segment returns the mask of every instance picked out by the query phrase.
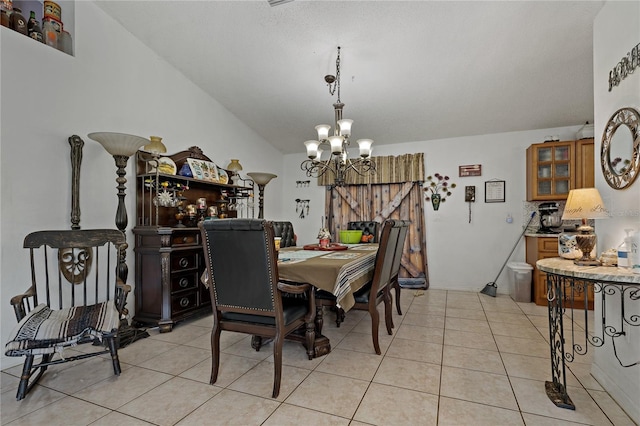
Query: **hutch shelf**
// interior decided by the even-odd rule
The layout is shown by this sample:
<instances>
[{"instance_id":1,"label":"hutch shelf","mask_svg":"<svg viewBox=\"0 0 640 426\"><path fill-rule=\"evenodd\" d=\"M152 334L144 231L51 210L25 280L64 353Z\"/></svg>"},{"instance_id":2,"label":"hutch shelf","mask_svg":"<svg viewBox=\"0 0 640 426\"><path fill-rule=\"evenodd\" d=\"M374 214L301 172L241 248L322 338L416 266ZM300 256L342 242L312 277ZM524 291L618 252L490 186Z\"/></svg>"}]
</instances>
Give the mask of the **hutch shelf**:
<instances>
[{"instance_id":1,"label":"hutch shelf","mask_svg":"<svg viewBox=\"0 0 640 426\"><path fill-rule=\"evenodd\" d=\"M208 289L201 283L200 278L205 268L200 233L196 223L214 214L220 217L253 217L253 181L239 179L240 185L200 180L183 176L159 172L164 170L158 163L159 157L140 152L137 157L136 202L136 225L133 231L135 238L135 308L134 323L141 325L158 326L161 332L169 332L177 321L211 312L211 302ZM210 161L197 146L167 157L173 161L176 170L180 170L189 158Z\"/></svg>"}]
</instances>

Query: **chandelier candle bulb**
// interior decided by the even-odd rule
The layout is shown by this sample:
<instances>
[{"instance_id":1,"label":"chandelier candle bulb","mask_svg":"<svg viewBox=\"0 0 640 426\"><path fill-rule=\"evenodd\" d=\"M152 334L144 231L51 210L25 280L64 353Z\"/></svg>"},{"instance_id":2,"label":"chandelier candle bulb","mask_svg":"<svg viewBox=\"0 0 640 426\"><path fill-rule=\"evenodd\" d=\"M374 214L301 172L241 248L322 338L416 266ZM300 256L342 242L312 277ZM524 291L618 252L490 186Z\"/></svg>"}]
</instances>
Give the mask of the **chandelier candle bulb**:
<instances>
[{"instance_id":1,"label":"chandelier candle bulb","mask_svg":"<svg viewBox=\"0 0 640 426\"><path fill-rule=\"evenodd\" d=\"M366 158L370 156L371 154L371 147L373 143L374 142L370 139L359 139L357 141L359 148L361 157Z\"/></svg>"},{"instance_id":2,"label":"chandelier candle bulb","mask_svg":"<svg viewBox=\"0 0 640 426\"><path fill-rule=\"evenodd\" d=\"M324 124L319 125L315 126L318 136L318 140L321 141L328 139L329 133L331 126Z\"/></svg>"},{"instance_id":3,"label":"chandelier candle bulb","mask_svg":"<svg viewBox=\"0 0 640 426\"><path fill-rule=\"evenodd\" d=\"M341 154L343 149L343 144L344 138L341 136L331 136L330 138L329 136L329 141L331 148L332 153L336 155Z\"/></svg>"},{"instance_id":4,"label":"chandelier candle bulb","mask_svg":"<svg viewBox=\"0 0 640 426\"><path fill-rule=\"evenodd\" d=\"M354 120L348 119L342 119L337 122L340 131L340 135L344 136L348 136L347 137L351 135L351 129L353 121Z\"/></svg>"}]
</instances>

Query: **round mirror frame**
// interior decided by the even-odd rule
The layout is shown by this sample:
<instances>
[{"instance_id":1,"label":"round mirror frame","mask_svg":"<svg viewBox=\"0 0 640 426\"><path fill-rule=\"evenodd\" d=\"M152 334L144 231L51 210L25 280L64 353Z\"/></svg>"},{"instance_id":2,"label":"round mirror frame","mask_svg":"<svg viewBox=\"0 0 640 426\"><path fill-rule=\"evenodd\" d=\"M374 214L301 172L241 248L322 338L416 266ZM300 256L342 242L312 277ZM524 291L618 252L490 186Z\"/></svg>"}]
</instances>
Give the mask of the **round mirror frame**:
<instances>
[{"instance_id":1,"label":"round mirror frame","mask_svg":"<svg viewBox=\"0 0 640 426\"><path fill-rule=\"evenodd\" d=\"M632 108L621 108L612 115L605 128L602 138L600 162L605 180L611 187L618 190L628 188L634 181L640 172L640 113ZM621 159L611 159L611 145L615 131L622 125L627 126L631 132L632 138L632 154L627 167L622 167L619 171L614 168Z\"/></svg>"}]
</instances>

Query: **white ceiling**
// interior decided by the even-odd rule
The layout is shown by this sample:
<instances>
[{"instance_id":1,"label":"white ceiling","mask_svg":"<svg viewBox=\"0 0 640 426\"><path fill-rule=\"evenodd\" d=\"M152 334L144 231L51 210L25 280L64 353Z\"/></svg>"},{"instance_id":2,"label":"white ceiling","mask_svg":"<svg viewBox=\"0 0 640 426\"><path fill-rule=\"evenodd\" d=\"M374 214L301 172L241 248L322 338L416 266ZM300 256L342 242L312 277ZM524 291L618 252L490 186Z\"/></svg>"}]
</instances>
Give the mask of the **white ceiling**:
<instances>
[{"instance_id":1,"label":"white ceiling","mask_svg":"<svg viewBox=\"0 0 640 426\"><path fill-rule=\"evenodd\" d=\"M341 45L341 99L345 104L344 117L354 119L353 138L373 138L376 144L385 144L576 125L593 120L593 83L592 26L604 1L496 1L296 1L273 7L262 1L98 1L98 6L283 153L304 153L303 141L317 137L313 126L324 123L333 125L333 102L323 76L335 73L336 48Z\"/></svg>"}]
</instances>

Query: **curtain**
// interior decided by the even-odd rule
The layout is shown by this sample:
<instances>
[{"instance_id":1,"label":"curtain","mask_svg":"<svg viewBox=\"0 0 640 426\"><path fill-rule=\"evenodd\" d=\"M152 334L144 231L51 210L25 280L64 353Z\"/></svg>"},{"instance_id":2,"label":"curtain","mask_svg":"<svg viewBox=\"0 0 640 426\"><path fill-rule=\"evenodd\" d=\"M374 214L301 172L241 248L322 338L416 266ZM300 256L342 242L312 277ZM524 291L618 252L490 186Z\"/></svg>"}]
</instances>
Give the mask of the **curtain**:
<instances>
[{"instance_id":1,"label":"curtain","mask_svg":"<svg viewBox=\"0 0 640 426\"><path fill-rule=\"evenodd\" d=\"M375 158L378 174L368 179L379 183L355 184L347 184L341 187L328 186L325 199L325 212L329 229L334 236L339 235L339 231L345 229L349 221L367 221L374 220L382 224L387 219L399 219L411 221L403 252L400 274L401 281L412 286L429 287L426 245L426 233L423 209L424 202L422 184L424 180L424 168L423 153Z\"/></svg>"},{"instance_id":2,"label":"curtain","mask_svg":"<svg viewBox=\"0 0 640 426\"><path fill-rule=\"evenodd\" d=\"M368 173L362 176L352 170L347 171L345 179L345 185L383 184L388 183L415 182L424 182L425 178L424 163L424 153L417 153L415 154L406 154L398 156L389 156L371 157L372 161L375 162L377 172L373 174ZM318 186L329 186L335 184L333 173L327 173L318 178Z\"/></svg>"}]
</instances>

